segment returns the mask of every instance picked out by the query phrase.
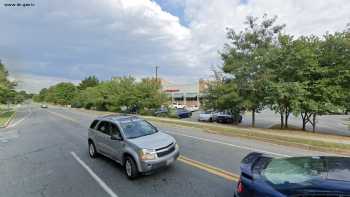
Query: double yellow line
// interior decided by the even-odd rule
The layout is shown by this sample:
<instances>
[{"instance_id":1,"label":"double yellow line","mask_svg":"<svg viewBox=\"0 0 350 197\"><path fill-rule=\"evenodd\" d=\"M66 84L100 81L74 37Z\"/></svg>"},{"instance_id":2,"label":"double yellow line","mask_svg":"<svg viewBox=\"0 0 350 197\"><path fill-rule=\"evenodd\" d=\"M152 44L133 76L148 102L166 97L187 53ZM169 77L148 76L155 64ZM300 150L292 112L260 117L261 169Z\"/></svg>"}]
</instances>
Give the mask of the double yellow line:
<instances>
[{"instance_id":1,"label":"double yellow line","mask_svg":"<svg viewBox=\"0 0 350 197\"><path fill-rule=\"evenodd\" d=\"M178 159L178 161L182 162L193 167L200 169L212 174L223 178L230 181L236 181L236 183L239 179L239 175L233 173L216 167L197 161L181 155ZM50 111L47 110L47 112L60 117L67 120L75 123L80 124L79 121L59 113L54 112Z\"/></svg>"},{"instance_id":2,"label":"double yellow line","mask_svg":"<svg viewBox=\"0 0 350 197\"><path fill-rule=\"evenodd\" d=\"M239 179L239 175L233 173L216 167L191 159L181 155L178 159L178 161L180 161L191 166L195 167L208 172L215 175L219 176L226 179L230 181L236 181L236 183Z\"/></svg>"}]
</instances>

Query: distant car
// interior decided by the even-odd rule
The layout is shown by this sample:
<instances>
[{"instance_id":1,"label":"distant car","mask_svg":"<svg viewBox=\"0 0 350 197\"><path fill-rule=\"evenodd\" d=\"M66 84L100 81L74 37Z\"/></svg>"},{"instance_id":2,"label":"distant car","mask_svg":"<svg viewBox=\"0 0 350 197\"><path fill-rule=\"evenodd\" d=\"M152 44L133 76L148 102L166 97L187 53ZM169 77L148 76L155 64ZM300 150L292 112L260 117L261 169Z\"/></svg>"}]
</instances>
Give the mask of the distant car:
<instances>
[{"instance_id":1,"label":"distant car","mask_svg":"<svg viewBox=\"0 0 350 197\"><path fill-rule=\"evenodd\" d=\"M218 123L231 123L236 122L241 123L243 118L242 117L241 115L236 116L230 113L226 112L217 112L219 113L215 113L213 116L214 121L216 121Z\"/></svg>"},{"instance_id":2,"label":"distant car","mask_svg":"<svg viewBox=\"0 0 350 197\"><path fill-rule=\"evenodd\" d=\"M147 173L163 167L171 165L179 156L179 147L174 138L167 134L160 131L150 123L142 119L135 116L125 116L109 115L107 116L99 117L94 120L90 126L88 134L89 155L93 158L101 154L114 160L119 163L124 167L125 173L129 179L135 178L140 174Z\"/></svg>"},{"instance_id":3,"label":"distant car","mask_svg":"<svg viewBox=\"0 0 350 197\"><path fill-rule=\"evenodd\" d=\"M41 104L41 108L48 108L48 105L44 104Z\"/></svg>"},{"instance_id":4,"label":"distant car","mask_svg":"<svg viewBox=\"0 0 350 197\"><path fill-rule=\"evenodd\" d=\"M323 156L319 157L300 157L274 158L258 153L251 153L242 160L240 170L241 168L241 176L236 186L235 197L327 197L345 197L350 196L350 157Z\"/></svg>"},{"instance_id":5,"label":"distant car","mask_svg":"<svg viewBox=\"0 0 350 197\"><path fill-rule=\"evenodd\" d=\"M176 108L176 113L175 111L177 117L181 119L184 118L190 118L192 116L192 112L189 111L185 109L178 108L177 110Z\"/></svg>"},{"instance_id":6,"label":"distant car","mask_svg":"<svg viewBox=\"0 0 350 197\"><path fill-rule=\"evenodd\" d=\"M139 112L139 108L136 106L132 106L128 108L124 111L124 113L131 114L137 114Z\"/></svg>"},{"instance_id":7,"label":"distant car","mask_svg":"<svg viewBox=\"0 0 350 197\"><path fill-rule=\"evenodd\" d=\"M188 111L194 112L199 110L199 108L200 107L193 105L188 107L186 106L185 105L185 109L190 110Z\"/></svg>"},{"instance_id":8,"label":"distant car","mask_svg":"<svg viewBox=\"0 0 350 197\"><path fill-rule=\"evenodd\" d=\"M180 104L176 103L173 103L173 104L169 106L169 108L176 109L181 109L185 108L185 105Z\"/></svg>"},{"instance_id":9,"label":"distant car","mask_svg":"<svg viewBox=\"0 0 350 197\"><path fill-rule=\"evenodd\" d=\"M202 121L213 122L214 120L214 116L215 112L210 111L207 111L200 113L198 119L198 121Z\"/></svg>"},{"instance_id":10,"label":"distant car","mask_svg":"<svg viewBox=\"0 0 350 197\"><path fill-rule=\"evenodd\" d=\"M161 108L159 109L154 111L153 115L159 117L167 117L169 113L169 110L166 108Z\"/></svg>"}]
</instances>

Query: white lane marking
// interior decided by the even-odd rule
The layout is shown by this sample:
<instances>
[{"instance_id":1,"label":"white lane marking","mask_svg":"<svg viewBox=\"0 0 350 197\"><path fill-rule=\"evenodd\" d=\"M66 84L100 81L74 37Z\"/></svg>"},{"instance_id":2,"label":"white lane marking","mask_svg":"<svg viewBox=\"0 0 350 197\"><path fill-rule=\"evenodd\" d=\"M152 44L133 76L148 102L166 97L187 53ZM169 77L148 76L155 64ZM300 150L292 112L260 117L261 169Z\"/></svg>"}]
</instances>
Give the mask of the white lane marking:
<instances>
[{"instance_id":1,"label":"white lane marking","mask_svg":"<svg viewBox=\"0 0 350 197\"><path fill-rule=\"evenodd\" d=\"M26 119L32 114L32 110L33 109L29 108L29 113L24 117L16 122L13 123L8 126L7 128L12 128L18 125Z\"/></svg>"},{"instance_id":2,"label":"white lane marking","mask_svg":"<svg viewBox=\"0 0 350 197\"><path fill-rule=\"evenodd\" d=\"M11 128L16 126L26 119L27 118L23 118L14 123L9 125L7 128Z\"/></svg>"},{"instance_id":3,"label":"white lane marking","mask_svg":"<svg viewBox=\"0 0 350 197\"><path fill-rule=\"evenodd\" d=\"M186 137L191 138L208 142L215 143L223 145L225 145L241 149L244 149L257 152L274 155L281 157L292 157L289 155L277 153L272 152L258 149L250 147L237 145L220 141L216 140L213 140L199 137L183 134L173 132L165 131L166 132L171 134L178 135Z\"/></svg>"},{"instance_id":4,"label":"white lane marking","mask_svg":"<svg viewBox=\"0 0 350 197\"><path fill-rule=\"evenodd\" d=\"M95 180L105 191L105 192L109 194L109 196L114 197L118 197L107 185L104 181L95 174L90 167L81 160L75 153L76 152L70 152L71 154L84 169L92 176Z\"/></svg>"}]
</instances>

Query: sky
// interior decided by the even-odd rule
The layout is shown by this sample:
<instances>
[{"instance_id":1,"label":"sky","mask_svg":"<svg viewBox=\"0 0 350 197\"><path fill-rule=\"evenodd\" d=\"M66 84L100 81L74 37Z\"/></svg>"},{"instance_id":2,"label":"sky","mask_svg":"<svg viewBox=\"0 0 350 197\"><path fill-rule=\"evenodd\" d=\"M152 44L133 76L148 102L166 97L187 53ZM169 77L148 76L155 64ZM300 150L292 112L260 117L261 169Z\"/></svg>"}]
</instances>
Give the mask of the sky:
<instances>
[{"instance_id":1,"label":"sky","mask_svg":"<svg viewBox=\"0 0 350 197\"><path fill-rule=\"evenodd\" d=\"M131 75L137 78L150 77L154 76L155 66L159 66L159 77L175 83L185 83L194 82L201 78L207 78L211 73L212 66L218 66L222 64L219 53L226 42L226 27L232 28L240 32L244 27L244 20L249 15L260 17L265 13L271 16L278 16L277 24L286 24L285 32L296 36L305 35L321 35L327 32L342 31L350 21L350 0L190 0L30 0L0 0L0 58L10 72L11 78L19 82L18 88L33 92L37 92L42 88L64 81L77 83L85 77L91 75L95 75L102 80L108 80L115 76ZM4 6L5 3L31 3L36 5L28 7L12 7Z\"/></svg>"}]
</instances>

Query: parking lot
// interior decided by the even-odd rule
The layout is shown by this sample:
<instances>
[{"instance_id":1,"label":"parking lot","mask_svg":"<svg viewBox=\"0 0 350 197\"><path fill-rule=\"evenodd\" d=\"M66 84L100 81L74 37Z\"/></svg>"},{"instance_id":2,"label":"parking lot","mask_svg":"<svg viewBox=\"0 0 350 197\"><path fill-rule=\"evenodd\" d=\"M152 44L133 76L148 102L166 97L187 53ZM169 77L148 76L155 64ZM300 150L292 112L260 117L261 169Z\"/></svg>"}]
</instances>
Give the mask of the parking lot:
<instances>
[{"instance_id":1,"label":"parking lot","mask_svg":"<svg viewBox=\"0 0 350 197\"><path fill-rule=\"evenodd\" d=\"M320 133L332 134L344 136L350 136L350 115L324 115L322 116L317 116L317 122L316 131ZM272 111L267 109L266 109L261 112L256 114L256 128L270 128L280 124L280 116ZM295 116L291 113L289 121L290 128L301 128L302 122L301 118ZM242 123L239 124L239 126L250 127L251 125L251 113L249 112L244 113L246 114L242 114L243 118ZM193 121L197 122L199 115L203 111L197 111L192 113L192 117L184 120ZM312 131L311 124L306 128L310 131Z\"/></svg>"}]
</instances>

